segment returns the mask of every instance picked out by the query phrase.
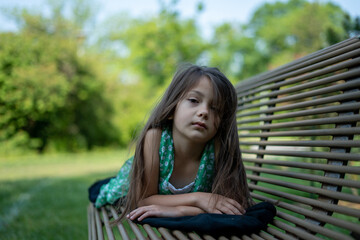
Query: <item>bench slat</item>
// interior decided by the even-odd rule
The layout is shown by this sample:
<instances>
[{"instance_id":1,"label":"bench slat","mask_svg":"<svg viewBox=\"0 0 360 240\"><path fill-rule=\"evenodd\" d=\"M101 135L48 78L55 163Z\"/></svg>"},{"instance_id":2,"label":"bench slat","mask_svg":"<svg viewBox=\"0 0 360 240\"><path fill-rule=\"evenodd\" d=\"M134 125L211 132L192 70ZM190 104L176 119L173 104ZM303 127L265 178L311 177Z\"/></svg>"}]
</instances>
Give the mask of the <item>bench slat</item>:
<instances>
[{"instance_id":1,"label":"bench slat","mask_svg":"<svg viewBox=\"0 0 360 240\"><path fill-rule=\"evenodd\" d=\"M90 240L97 239L96 236L96 231L95 220L94 209L90 203L88 207L89 224L89 229L90 231L89 236L88 236Z\"/></svg>"},{"instance_id":2,"label":"bench slat","mask_svg":"<svg viewBox=\"0 0 360 240\"><path fill-rule=\"evenodd\" d=\"M329 159L333 159L347 161L359 161L360 159L360 155L355 153L354 154L350 153L337 153L333 152L329 153L325 152L318 152L296 151L292 151L272 150L244 150L241 152L245 153L254 154L269 155L290 156L297 157L310 158Z\"/></svg>"},{"instance_id":3,"label":"bench slat","mask_svg":"<svg viewBox=\"0 0 360 240\"><path fill-rule=\"evenodd\" d=\"M260 200L263 201L267 201L272 203L277 206L290 211L303 215L310 218L315 219L324 223L328 223L341 228L350 230L355 229L357 233L359 228L358 224L354 223L350 223L349 227L349 222L326 215L314 212L314 211L305 208L292 204L291 204L264 196L259 194L254 193L250 194L255 198Z\"/></svg>"},{"instance_id":4,"label":"bench slat","mask_svg":"<svg viewBox=\"0 0 360 240\"><path fill-rule=\"evenodd\" d=\"M273 235L280 238L280 239L289 240L297 240L300 239L294 236L280 231L274 228L268 228L267 231Z\"/></svg>"},{"instance_id":5,"label":"bench slat","mask_svg":"<svg viewBox=\"0 0 360 240\"><path fill-rule=\"evenodd\" d=\"M324 107L313 109L299 111L281 114L273 115L265 117L254 118L250 119L246 119L238 121L238 124L250 123L255 122L262 122L289 118L302 117L312 115L313 115L338 112L349 111L355 111L359 109L360 108L360 104L358 103L347 103L349 104L344 104L340 106L334 106Z\"/></svg>"},{"instance_id":6,"label":"bench slat","mask_svg":"<svg viewBox=\"0 0 360 240\"><path fill-rule=\"evenodd\" d=\"M109 223L109 219L105 209L104 207L101 207L101 210L102 214L105 227L107 234L107 238L108 236L109 240L114 240L115 238Z\"/></svg>"},{"instance_id":7,"label":"bench slat","mask_svg":"<svg viewBox=\"0 0 360 240\"><path fill-rule=\"evenodd\" d=\"M254 96L246 98L239 98L239 106L238 110L241 111L248 109L255 105L243 105L249 102L253 102L257 100L269 98L274 97L288 93L296 92L316 87L323 85L327 85L340 80L344 80L351 79L355 77L359 76L360 68L355 68L344 72L340 72L334 75L316 80L309 82L302 83L301 85L296 85L292 87L291 85L301 81L308 80L314 77L312 76L306 78L303 76L299 76L299 77L276 83L270 86L265 90L275 90L273 91L264 93L264 94ZM344 63L342 69L349 66L360 63L360 57L355 60L350 60ZM291 87L284 89L279 89L284 86L289 86L290 84Z\"/></svg>"},{"instance_id":8,"label":"bench slat","mask_svg":"<svg viewBox=\"0 0 360 240\"><path fill-rule=\"evenodd\" d=\"M174 240L176 240L169 232L167 229L160 227L159 229L158 227L158 231L167 239Z\"/></svg>"},{"instance_id":9,"label":"bench slat","mask_svg":"<svg viewBox=\"0 0 360 240\"><path fill-rule=\"evenodd\" d=\"M130 239L122 223L118 223L117 226L117 227L122 238L122 239L126 240L130 240ZM115 220L119 219L119 217L116 211L113 206L111 206L109 207L112 215L114 219Z\"/></svg>"},{"instance_id":10,"label":"bench slat","mask_svg":"<svg viewBox=\"0 0 360 240\"><path fill-rule=\"evenodd\" d=\"M351 194L342 193L324 189L320 189L316 187L308 186L306 186L299 184L269 178L261 177L256 175L248 174L247 176L250 180L254 180L258 182L262 182L271 184L301 191L313 194L318 194L324 196L326 196L333 199L346 201L354 203L359 203L360 205L360 198Z\"/></svg>"},{"instance_id":11,"label":"bench slat","mask_svg":"<svg viewBox=\"0 0 360 240\"><path fill-rule=\"evenodd\" d=\"M276 240L274 237L263 231L262 231L258 234L265 239L270 240Z\"/></svg>"},{"instance_id":12,"label":"bench slat","mask_svg":"<svg viewBox=\"0 0 360 240\"><path fill-rule=\"evenodd\" d=\"M281 170L268 169L261 167L255 167L247 166L247 169L250 170L260 173L267 173L279 176L281 176L298 179L311 181L323 183L325 182L337 186L345 186L349 187L358 188L360 184L359 181L346 180L342 179L328 177L324 177L322 176L303 173L292 172Z\"/></svg>"},{"instance_id":13,"label":"bench slat","mask_svg":"<svg viewBox=\"0 0 360 240\"><path fill-rule=\"evenodd\" d=\"M194 240L200 240L203 238L201 238L196 234L194 233L190 233L188 234L191 239Z\"/></svg>"},{"instance_id":14,"label":"bench slat","mask_svg":"<svg viewBox=\"0 0 360 240\"><path fill-rule=\"evenodd\" d=\"M254 126L247 126L239 127L238 130L267 130L281 128L288 128L293 127L308 126L321 125L330 124L334 124L354 122L360 121L360 116L356 115L355 116L351 115L349 116L327 117L320 119L311 119L281 123L275 123L270 125L270 124ZM346 141L341 143L340 141L325 141L328 143L335 144L333 143L342 144L348 142L352 143L354 141ZM315 142L322 142L320 141L312 140L314 141L307 141L308 143ZM261 143L266 145L267 140ZM354 147L358 147L357 145Z\"/></svg>"},{"instance_id":15,"label":"bench slat","mask_svg":"<svg viewBox=\"0 0 360 240\"><path fill-rule=\"evenodd\" d=\"M341 206L334 204L330 204L322 201L316 200L310 198L299 196L292 194L279 191L272 189L267 188L257 185L249 183L249 187L250 187L254 190L256 190L276 196L284 198L299 203L317 207L325 210L331 212L335 212L340 213L358 218L360 218L360 210L353 209L348 207ZM356 223L354 225L350 223L349 226L352 230L360 233L359 227Z\"/></svg>"},{"instance_id":16,"label":"bench slat","mask_svg":"<svg viewBox=\"0 0 360 240\"><path fill-rule=\"evenodd\" d=\"M136 238L140 240L144 240L146 239L144 235L143 235L141 231L137 225L131 221L127 219L126 220L127 222L130 226L132 230L136 236Z\"/></svg>"},{"instance_id":17,"label":"bench slat","mask_svg":"<svg viewBox=\"0 0 360 240\"><path fill-rule=\"evenodd\" d=\"M292 226L281 221L277 219L275 219L273 224L278 227L282 229L283 229L289 233L293 234L296 236L298 236L303 239L321 240L323 239L317 237L310 233L302 229L297 226Z\"/></svg>"},{"instance_id":18,"label":"bench slat","mask_svg":"<svg viewBox=\"0 0 360 240\"><path fill-rule=\"evenodd\" d=\"M325 164L312 163L302 162L286 161L282 160L262 159L258 159L244 158L243 161L246 162L250 162L262 164L269 164L271 165L282 166L300 168L314 170L323 170L337 172L341 173L345 173L360 174L360 167L352 166L337 166Z\"/></svg>"},{"instance_id":19,"label":"bench slat","mask_svg":"<svg viewBox=\"0 0 360 240\"><path fill-rule=\"evenodd\" d=\"M328 129L308 130L283 131L277 131L258 133L247 134L243 134L241 138L250 137L270 137L279 136L283 137L286 136L317 136L332 135L330 136L337 135L345 135L360 134L360 127L354 127L350 128L344 128Z\"/></svg>"},{"instance_id":20,"label":"bench slat","mask_svg":"<svg viewBox=\"0 0 360 240\"><path fill-rule=\"evenodd\" d=\"M302 141L289 141L283 140L285 141L270 141L244 142L240 141L240 144L245 145L269 146L282 146L289 147L293 146L314 147L346 147L352 147L350 148L356 147L356 148L360 147L360 141L358 140L348 140L350 141L335 140L331 141L327 140Z\"/></svg>"},{"instance_id":21,"label":"bench slat","mask_svg":"<svg viewBox=\"0 0 360 240\"><path fill-rule=\"evenodd\" d=\"M318 232L322 234L327 237L334 239L351 240L348 236L331 230L325 228L311 223L307 221L294 217L291 215L281 212L280 211L278 216L285 220L289 221L296 224L298 226L300 226L314 232Z\"/></svg>"},{"instance_id":22,"label":"bench slat","mask_svg":"<svg viewBox=\"0 0 360 240\"><path fill-rule=\"evenodd\" d=\"M173 233L173 235L179 239L182 240L188 240L190 239L181 232L182 231L176 230L171 232Z\"/></svg>"},{"instance_id":23,"label":"bench slat","mask_svg":"<svg viewBox=\"0 0 360 240\"><path fill-rule=\"evenodd\" d=\"M242 91L238 93L238 97L241 97L254 94L259 92L263 90L262 85L277 82L313 71L318 70L318 72L314 72L313 74L308 76L303 77L315 77L320 75L324 75L329 73L337 71L343 68L343 65L339 65L337 66L333 64L345 61L349 59L356 58L360 55L360 43L356 43L358 44L354 45L357 49L336 56L325 60L315 64L303 66L296 68L292 71L279 75L273 78L266 78L261 80L263 81L256 83L252 83L251 85L245 86L245 84L240 84L236 87ZM348 63L351 65L347 65L348 67L355 66L358 64L359 59L357 59ZM253 91L245 92L250 89L250 87Z\"/></svg>"},{"instance_id":24,"label":"bench slat","mask_svg":"<svg viewBox=\"0 0 360 240\"><path fill-rule=\"evenodd\" d=\"M250 240L253 239L247 236L245 236L241 238L243 239L241 240Z\"/></svg>"},{"instance_id":25,"label":"bench slat","mask_svg":"<svg viewBox=\"0 0 360 240\"><path fill-rule=\"evenodd\" d=\"M293 61L293 62L286 64L283 65L271 71L262 73L258 75L252 77L247 80L249 82L256 83L263 80L268 78L275 77L280 74L282 74L293 70L294 69L299 67L299 65L305 63L310 64L309 61L314 61L317 57L337 50L341 48L344 48L357 43L359 42L357 38L353 38L333 45L318 51L310 54L306 56ZM248 86L250 90L252 88L257 88L252 85L253 86ZM318 61L317 59L315 62Z\"/></svg>"},{"instance_id":26,"label":"bench slat","mask_svg":"<svg viewBox=\"0 0 360 240\"><path fill-rule=\"evenodd\" d=\"M104 239L104 237L102 229L102 224L98 210L95 209L94 212L95 218L95 222L97 235L97 239L102 240Z\"/></svg>"},{"instance_id":27,"label":"bench slat","mask_svg":"<svg viewBox=\"0 0 360 240\"><path fill-rule=\"evenodd\" d=\"M337 85L329 87L324 87L324 88L293 95L270 100L265 102L257 103L252 105L248 105L248 109L259 107L267 105L272 105L277 103L281 103L289 101L300 100L305 100L291 104L289 104L284 106L274 107L266 109L250 111L246 113L242 114L238 114L238 117L257 115L262 114L279 112L287 110L294 110L302 108L327 104L340 102L341 101L350 100L360 98L360 91L354 92L345 93L340 95L335 91L341 91L355 88L360 87L360 79L349 81L341 85L341 87ZM309 98L318 96L321 94L327 94L330 93L334 93L337 95L334 95L313 100L308 100L305 98Z\"/></svg>"},{"instance_id":28,"label":"bench slat","mask_svg":"<svg viewBox=\"0 0 360 240\"><path fill-rule=\"evenodd\" d=\"M203 238L206 240L216 240L216 239L209 235L203 235Z\"/></svg>"},{"instance_id":29,"label":"bench slat","mask_svg":"<svg viewBox=\"0 0 360 240\"><path fill-rule=\"evenodd\" d=\"M251 234L250 237L246 236L245 236L241 239L245 239L250 240L252 239L257 240L263 240L265 239L255 234ZM230 239L233 240L233 238ZM235 240L235 236L234 239Z\"/></svg>"},{"instance_id":30,"label":"bench slat","mask_svg":"<svg viewBox=\"0 0 360 240\"><path fill-rule=\"evenodd\" d=\"M160 239L156 234L150 225L146 224L144 224L143 227L147 233L149 235L150 239L155 240L160 240Z\"/></svg>"}]
</instances>

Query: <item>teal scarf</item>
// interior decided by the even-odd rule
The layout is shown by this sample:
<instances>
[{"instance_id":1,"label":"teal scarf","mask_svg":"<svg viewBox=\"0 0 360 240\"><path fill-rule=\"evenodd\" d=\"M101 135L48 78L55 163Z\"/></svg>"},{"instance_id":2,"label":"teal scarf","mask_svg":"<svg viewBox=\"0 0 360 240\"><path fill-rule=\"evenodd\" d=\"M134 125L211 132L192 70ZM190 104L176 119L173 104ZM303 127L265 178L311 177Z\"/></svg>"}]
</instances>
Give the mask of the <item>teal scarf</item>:
<instances>
[{"instance_id":1,"label":"teal scarf","mask_svg":"<svg viewBox=\"0 0 360 240\"><path fill-rule=\"evenodd\" d=\"M163 129L160 144L159 154L160 158L160 169L159 190L159 194L171 194L171 193L168 187L169 181L173 170L174 162L174 146L173 142L172 133L168 127ZM210 192L212 186L214 175L214 161L215 157L214 150L214 142L212 139L206 146L201 157L198 171L191 192Z\"/></svg>"}]
</instances>

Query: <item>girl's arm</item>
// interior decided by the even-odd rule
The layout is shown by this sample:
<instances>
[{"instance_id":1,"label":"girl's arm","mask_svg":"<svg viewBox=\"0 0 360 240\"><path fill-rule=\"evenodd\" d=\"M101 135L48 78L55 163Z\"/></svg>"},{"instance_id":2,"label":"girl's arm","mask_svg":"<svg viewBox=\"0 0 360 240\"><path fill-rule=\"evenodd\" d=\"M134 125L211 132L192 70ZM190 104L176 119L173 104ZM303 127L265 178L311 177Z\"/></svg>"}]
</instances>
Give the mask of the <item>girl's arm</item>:
<instances>
[{"instance_id":1,"label":"girl's arm","mask_svg":"<svg viewBox=\"0 0 360 240\"><path fill-rule=\"evenodd\" d=\"M188 216L192 216L197 215L205 212L199 208L195 207L187 206L179 206L173 207L161 205L150 205L148 206L140 207L134 210L127 215L127 217L131 220L135 220L142 221L144 218L149 217L173 217Z\"/></svg>"},{"instance_id":2,"label":"girl's arm","mask_svg":"<svg viewBox=\"0 0 360 240\"><path fill-rule=\"evenodd\" d=\"M172 207L181 206L189 206L196 207L207 213L219 213L240 215L245 213L245 209L236 201L232 199L219 195L210 193L202 192L195 192L191 193L171 195L160 195L156 194L148 197L140 201L139 207L153 205L160 205Z\"/></svg>"},{"instance_id":3,"label":"girl's arm","mask_svg":"<svg viewBox=\"0 0 360 240\"><path fill-rule=\"evenodd\" d=\"M216 202L213 194L201 192L194 192L196 193L191 193L175 195L153 195L143 200L142 203L149 203L154 202L153 204L149 205L144 204L144 206L139 207L128 214L127 217L132 220L136 219L140 221L147 217L169 217L192 216L207 212L210 213L216 213L220 214L225 213L227 214L240 215L246 212L245 211L240 204L233 200L228 198L217 195L218 199ZM191 204L192 200L190 199L194 199L193 205L184 205L187 204ZM197 204L196 199L201 200ZM208 198L210 202L206 202Z\"/></svg>"}]
</instances>

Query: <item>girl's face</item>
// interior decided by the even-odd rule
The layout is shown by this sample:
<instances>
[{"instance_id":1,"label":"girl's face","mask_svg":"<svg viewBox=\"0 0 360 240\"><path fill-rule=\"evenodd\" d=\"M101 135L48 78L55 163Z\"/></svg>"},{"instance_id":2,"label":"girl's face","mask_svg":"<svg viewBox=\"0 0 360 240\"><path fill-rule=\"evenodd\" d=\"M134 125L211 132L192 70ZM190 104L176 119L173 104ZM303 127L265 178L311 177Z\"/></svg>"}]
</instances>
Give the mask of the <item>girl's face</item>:
<instances>
[{"instance_id":1,"label":"girl's face","mask_svg":"<svg viewBox=\"0 0 360 240\"><path fill-rule=\"evenodd\" d=\"M173 138L175 138L196 142L206 143L215 136L220 122L220 118L218 115L213 103L214 97L213 90L213 86L209 78L205 76L202 76L194 87L190 89L178 103L175 110L173 118Z\"/></svg>"}]
</instances>

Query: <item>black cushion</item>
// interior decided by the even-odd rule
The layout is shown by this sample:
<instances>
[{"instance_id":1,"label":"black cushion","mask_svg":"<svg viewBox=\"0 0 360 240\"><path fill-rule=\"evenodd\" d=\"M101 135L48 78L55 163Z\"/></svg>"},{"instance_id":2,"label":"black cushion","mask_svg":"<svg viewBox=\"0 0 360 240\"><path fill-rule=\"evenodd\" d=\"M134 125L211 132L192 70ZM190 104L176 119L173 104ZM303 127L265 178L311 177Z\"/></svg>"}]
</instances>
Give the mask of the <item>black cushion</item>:
<instances>
[{"instance_id":1,"label":"black cushion","mask_svg":"<svg viewBox=\"0 0 360 240\"><path fill-rule=\"evenodd\" d=\"M241 236L239 235L254 233L266 228L267 224L272 221L276 213L276 208L271 203L265 202L261 202L247 209L244 215L211 214L205 213L194 216L174 217L166 217L164 218L150 217L136 223L144 224L148 224L154 227L164 227L169 229L173 229L190 232L193 231L204 234L208 234L216 236L222 235L226 236L233 235Z\"/></svg>"}]
</instances>

